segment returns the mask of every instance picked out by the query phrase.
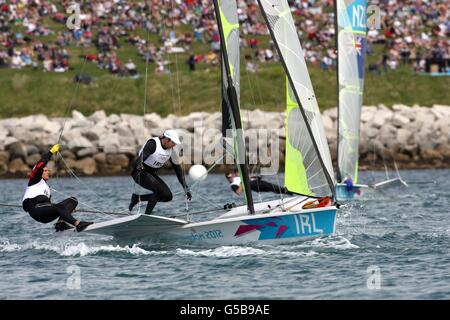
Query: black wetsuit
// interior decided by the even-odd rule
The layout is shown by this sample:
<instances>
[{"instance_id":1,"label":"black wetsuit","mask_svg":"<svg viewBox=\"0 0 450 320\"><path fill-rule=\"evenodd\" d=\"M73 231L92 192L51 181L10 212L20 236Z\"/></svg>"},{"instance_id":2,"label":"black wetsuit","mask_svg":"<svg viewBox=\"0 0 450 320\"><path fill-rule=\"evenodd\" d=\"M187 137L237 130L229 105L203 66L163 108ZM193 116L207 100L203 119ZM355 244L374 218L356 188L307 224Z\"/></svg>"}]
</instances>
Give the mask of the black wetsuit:
<instances>
[{"instance_id":1,"label":"black wetsuit","mask_svg":"<svg viewBox=\"0 0 450 320\"><path fill-rule=\"evenodd\" d=\"M146 165L143 161L156 151L156 143L154 140L150 139L144 147L141 155L138 155L133 164L131 175L135 182L144 188L153 192L152 194L140 195L133 194L134 199L137 201L148 201L147 208L146 206L145 214L151 214L157 202L168 202L172 200L173 196L171 190L167 185L157 174L158 169ZM178 180L185 190L186 192L187 187L182 170L180 165L174 163L172 156L169 160L176 173ZM130 205L130 212L132 208Z\"/></svg>"},{"instance_id":2,"label":"black wetsuit","mask_svg":"<svg viewBox=\"0 0 450 320\"><path fill-rule=\"evenodd\" d=\"M73 197L67 199L57 204L52 204L50 198L44 194L42 194L32 198L24 199L22 205L24 210L29 213L32 218L41 223L48 223L58 218L59 218L70 224L75 225L76 219L71 215L78 203L77 199ZM41 182L44 168L52 156L51 151L42 157L33 169L30 175L30 178L28 184L29 187L37 184Z\"/></svg>"},{"instance_id":3,"label":"black wetsuit","mask_svg":"<svg viewBox=\"0 0 450 320\"><path fill-rule=\"evenodd\" d=\"M280 187L279 185L273 184L263 180L262 179L261 177L251 177L250 182L250 189L256 192L270 192L288 194L293 194L284 187ZM231 185L231 189L235 192L239 189L239 185Z\"/></svg>"}]
</instances>

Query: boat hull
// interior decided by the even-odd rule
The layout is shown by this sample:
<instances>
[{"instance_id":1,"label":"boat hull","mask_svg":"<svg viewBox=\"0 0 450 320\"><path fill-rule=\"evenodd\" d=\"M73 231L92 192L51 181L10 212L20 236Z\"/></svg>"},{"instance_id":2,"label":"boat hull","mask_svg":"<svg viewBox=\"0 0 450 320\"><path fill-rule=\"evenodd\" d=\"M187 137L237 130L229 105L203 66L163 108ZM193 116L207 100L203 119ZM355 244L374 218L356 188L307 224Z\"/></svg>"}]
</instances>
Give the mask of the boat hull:
<instances>
[{"instance_id":1,"label":"boat hull","mask_svg":"<svg viewBox=\"0 0 450 320\"><path fill-rule=\"evenodd\" d=\"M377 183L373 186L375 190L383 191L386 190L393 188L403 187L407 187L409 185L400 178L392 178L394 179L390 179Z\"/></svg>"},{"instance_id":2,"label":"boat hull","mask_svg":"<svg viewBox=\"0 0 450 320\"><path fill-rule=\"evenodd\" d=\"M362 198L365 193L370 189L367 185L361 185L357 184L353 186L351 190L348 190L346 184L342 184L340 183L336 185L336 196L338 201L344 201L357 200Z\"/></svg>"},{"instance_id":3,"label":"boat hull","mask_svg":"<svg viewBox=\"0 0 450 320\"><path fill-rule=\"evenodd\" d=\"M267 214L260 214L190 223L179 220L156 216L137 215L127 221L110 221L108 225L93 227L85 231L91 233L110 235L119 240L158 241L172 240L187 243L198 243L216 245L225 245L242 244L258 242L263 243L274 243L301 241L322 236L330 235L335 232L336 216L336 207L331 207L306 210L300 212L279 212ZM161 230L154 225L159 221L163 222Z\"/></svg>"}]
</instances>

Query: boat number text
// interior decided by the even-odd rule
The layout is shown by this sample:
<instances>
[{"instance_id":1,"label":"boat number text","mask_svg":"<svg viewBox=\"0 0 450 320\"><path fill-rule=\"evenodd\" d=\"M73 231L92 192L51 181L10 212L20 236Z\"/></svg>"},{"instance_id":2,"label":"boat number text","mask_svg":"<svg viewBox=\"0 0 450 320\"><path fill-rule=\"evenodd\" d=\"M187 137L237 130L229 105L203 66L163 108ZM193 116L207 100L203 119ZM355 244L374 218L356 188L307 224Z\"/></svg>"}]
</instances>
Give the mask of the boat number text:
<instances>
[{"instance_id":1,"label":"boat number text","mask_svg":"<svg viewBox=\"0 0 450 320\"><path fill-rule=\"evenodd\" d=\"M192 240L199 240L212 239L223 238L222 231L220 230L210 230L199 233L201 234L193 233L191 234Z\"/></svg>"}]
</instances>

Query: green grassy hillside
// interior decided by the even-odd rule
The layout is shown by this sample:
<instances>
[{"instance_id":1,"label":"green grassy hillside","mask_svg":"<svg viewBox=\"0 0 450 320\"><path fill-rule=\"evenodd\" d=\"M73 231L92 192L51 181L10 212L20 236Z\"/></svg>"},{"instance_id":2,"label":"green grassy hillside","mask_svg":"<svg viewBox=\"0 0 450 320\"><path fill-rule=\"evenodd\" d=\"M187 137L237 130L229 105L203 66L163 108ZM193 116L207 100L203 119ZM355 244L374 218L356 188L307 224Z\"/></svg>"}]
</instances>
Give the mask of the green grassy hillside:
<instances>
[{"instance_id":1,"label":"green grassy hillside","mask_svg":"<svg viewBox=\"0 0 450 320\"><path fill-rule=\"evenodd\" d=\"M101 70L92 62L83 63L79 56L84 53L96 53L95 47L83 48L69 47L71 71L64 73L43 73L41 64L36 71L28 68L20 70L0 69L0 117L5 118L41 113L51 116L63 116L67 110L75 109L87 114L102 109L109 113L143 113L145 64L138 55L135 47L122 41L118 55L125 63L130 57L137 65L142 78L136 79L125 79L110 75L107 71ZM188 53L165 55L171 62L169 75L155 75L154 64L150 64L148 82L148 99L147 112L156 112L163 115L171 113L184 114L194 111L218 112L220 104L220 71L218 67L213 67L198 63L196 72L190 72L186 63ZM450 78L414 75L410 66L401 66L398 70L389 72L385 75L367 74L365 85L364 105L373 105L382 103L388 106L398 103L409 105L418 104L424 106L430 106L434 104L450 104ZM278 111L283 110L285 82L281 65L277 63L259 64L259 74L249 74L243 65L241 69L241 104L244 109L260 109ZM308 66L321 110L336 106L336 83L334 71L323 71L317 66ZM72 78L78 73L87 73L93 76L94 81L89 85L80 85L78 92ZM194 44L192 50L197 54L207 53L208 48L207 44ZM378 53L368 57L369 63L379 59ZM267 42L267 38L261 38L262 48ZM382 48L376 47L376 53Z\"/></svg>"}]
</instances>

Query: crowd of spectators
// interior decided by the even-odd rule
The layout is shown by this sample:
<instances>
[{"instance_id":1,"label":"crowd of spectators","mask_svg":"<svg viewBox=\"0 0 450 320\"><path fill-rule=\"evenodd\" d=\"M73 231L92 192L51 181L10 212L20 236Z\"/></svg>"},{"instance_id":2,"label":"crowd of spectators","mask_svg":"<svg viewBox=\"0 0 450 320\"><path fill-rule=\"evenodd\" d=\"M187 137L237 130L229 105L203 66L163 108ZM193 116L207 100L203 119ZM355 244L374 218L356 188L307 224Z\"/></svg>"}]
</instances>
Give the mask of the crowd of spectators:
<instances>
[{"instance_id":1,"label":"crowd of spectators","mask_svg":"<svg viewBox=\"0 0 450 320\"><path fill-rule=\"evenodd\" d=\"M0 0L0 67L41 69L46 72L65 72L71 68L70 62L84 52L82 58L113 74L135 77L139 76L135 62L132 58L121 59L121 48L125 45L132 45L140 60L154 64L155 73L169 73L174 60L170 54L185 52L187 69L196 71L195 65L200 63L215 66L219 66L220 40L211 0L86 0L80 5L79 26L71 29L66 26L67 18L74 13L66 11L74 2L67 0L56 1L40 0ZM434 0L374 0L369 3L380 7L380 26L368 30L366 50L367 54L375 57L368 66L369 71L381 73L397 68L402 64L408 64L416 72L444 72L449 68L450 46L449 40L450 30L448 1ZM290 0L306 60L326 70L335 70L336 60L333 0ZM259 64L279 60L272 41L266 41L268 32L255 0L238 0L238 17L241 28L241 46L247 50L245 56L247 71L256 72ZM375 45L383 50L374 50Z\"/></svg>"}]
</instances>

